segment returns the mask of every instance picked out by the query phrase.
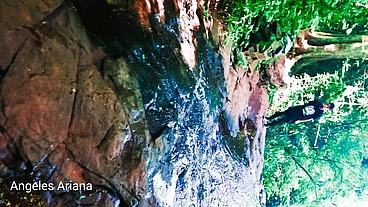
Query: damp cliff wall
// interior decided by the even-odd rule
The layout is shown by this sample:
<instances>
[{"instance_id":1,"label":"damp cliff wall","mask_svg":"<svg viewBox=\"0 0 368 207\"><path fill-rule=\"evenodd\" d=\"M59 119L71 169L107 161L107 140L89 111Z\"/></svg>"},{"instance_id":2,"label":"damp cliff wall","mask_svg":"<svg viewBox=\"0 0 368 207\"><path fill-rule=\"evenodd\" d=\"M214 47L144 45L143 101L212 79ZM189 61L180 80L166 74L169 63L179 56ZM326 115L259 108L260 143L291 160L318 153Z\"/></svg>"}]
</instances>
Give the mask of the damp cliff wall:
<instances>
[{"instance_id":1,"label":"damp cliff wall","mask_svg":"<svg viewBox=\"0 0 368 207\"><path fill-rule=\"evenodd\" d=\"M262 183L261 178L265 132L262 125L262 119L268 104L266 91L259 83L259 74L251 65L245 70L231 63L231 46L225 44L226 27L218 11L222 9L215 1L135 0L124 1L84 0L63 1L49 0L8 1L0 0L0 87L0 170L3 190L13 181L26 176L28 180L55 183L60 181L85 182L94 184L94 191L58 191L38 192L34 194L49 205L62 206L90 205L95 206L132 206L137 203L141 206L182 206L191 202L195 206L221 205L238 206L245 202L250 206L262 205ZM7 192L5 198L20 197L27 194L20 192ZM15 203L28 201L10 200Z\"/></svg>"}]
</instances>

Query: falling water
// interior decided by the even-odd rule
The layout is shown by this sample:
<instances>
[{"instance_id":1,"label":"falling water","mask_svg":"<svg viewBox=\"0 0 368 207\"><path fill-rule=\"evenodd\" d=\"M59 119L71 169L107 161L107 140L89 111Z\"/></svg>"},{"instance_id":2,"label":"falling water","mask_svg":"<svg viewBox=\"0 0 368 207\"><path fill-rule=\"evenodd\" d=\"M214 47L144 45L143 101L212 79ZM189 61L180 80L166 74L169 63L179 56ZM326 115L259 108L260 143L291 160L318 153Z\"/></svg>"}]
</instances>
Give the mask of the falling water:
<instances>
[{"instance_id":1,"label":"falling water","mask_svg":"<svg viewBox=\"0 0 368 207\"><path fill-rule=\"evenodd\" d=\"M149 166L149 190L150 194L155 196L160 206L253 206L259 206L258 195L254 189L258 188L255 180L249 180L252 178L251 173L244 163L233 157L225 145L220 133L218 120L220 111L219 107L213 105L209 99L208 90L209 87L207 79L204 75L204 67L199 67L200 71L192 92L186 93L180 91L179 103L175 106L178 108L177 120L170 122L169 129L162 135L161 140L166 147L162 147L164 151L158 149L152 154L148 164ZM163 90L166 80L164 80L157 90L148 110L161 110L152 106L157 97L158 91Z\"/></svg>"},{"instance_id":2,"label":"falling water","mask_svg":"<svg viewBox=\"0 0 368 207\"><path fill-rule=\"evenodd\" d=\"M120 9L109 12L112 8L101 0L99 2L107 7L100 12L107 12L100 30L92 20L96 13L85 13L93 10L83 10L84 6L91 6L90 1L81 1L85 3L80 8L82 16L92 33L99 35L98 42L103 43L108 53L115 57L123 57L129 60L131 68L138 80L145 110L145 114L153 140L148 148L147 165L147 200L154 198L160 206L176 207L187 206L200 206L207 207L212 206L251 207L260 206L259 198L260 186L255 172L251 171L245 160L239 158L230 150L220 130L220 114L224 112L223 103L226 96L224 72L221 56L207 37L198 17L196 1L178 1L170 0L164 1L165 13L165 21L158 21L157 15L153 15L156 11L147 11L145 6L138 11L122 1ZM186 61L195 59L195 64ZM186 52L190 58L185 58ZM145 5L146 3L133 5Z\"/></svg>"}]
</instances>

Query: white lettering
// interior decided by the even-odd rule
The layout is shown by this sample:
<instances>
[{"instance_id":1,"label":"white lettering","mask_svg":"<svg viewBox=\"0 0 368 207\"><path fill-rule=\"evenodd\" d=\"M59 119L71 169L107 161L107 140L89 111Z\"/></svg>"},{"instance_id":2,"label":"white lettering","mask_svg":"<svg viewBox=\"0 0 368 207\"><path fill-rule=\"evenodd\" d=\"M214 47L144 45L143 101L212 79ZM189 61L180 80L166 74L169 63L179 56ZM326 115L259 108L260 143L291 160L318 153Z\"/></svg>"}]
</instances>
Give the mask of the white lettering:
<instances>
[{"instance_id":1,"label":"white lettering","mask_svg":"<svg viewBox=\"0 0 368 207\"><path fill-rule=\"evenodd\" d=\"M33 189L31 190L39 190L39 186L40 188L39 183L35 182L33 183L31 188Z\"/></svg>"},{"instance_id":2,"label":"white lettering","mask_svg":"<svg viewBox=\"0 0 368 207\"><path fill-rule=\"evenodd\" d=\"M48 183L48 190L52 191L53 189L54 191L54 184L52 183Z\"/></svg>"},{"instance_id":3,"label":"white lettering","mask_svg":"<svg viewBox=\"0 0 368 207\"><path fill-rule=\"evenodd\" d=\"M58 185L58 186L57 190L61 190L65 191L65 189L64 185L62 181L60 181Z\"/></svg>"},{"instance_id":4,"label":"white lettering","mask_svg":"<svg viewBox=\"0 0 368 207\"><path fill-rule=\"evenodd\" d=\"M91 183L87 183L86 188L88 191L92 191L93 189L92 188L92 184Z\"/></svg>"},{"instance_id":5,"label":"white lettering","mask_svg":"<svg viewBox=\"0 0 368 207\"><path fill-rule=\"evenodd\" d=\"M54 190L54 184L52 183L43 183L40 181L35 182L31 183L18 183L15 181L13 181L11 186L10 188L11 192L12 190L21 191L25 191L26 193L30 193L33 191L45 191L49 190L50 191Z\"/></svg>"},{"instance_id":6,"label":"white lettering","mask_svg":"<svg viewBox=\"0 0 368 207\"><path fill-rule=\"evenodd\" d=\"M15 181L13 181L11 186L10 190L18 190L18 187Z\"/></svg>"},{"instance_id":7,"label":"white lettering","mask_svg":"<svg viewBox=\"0 0 368 207\"><path fill-rule=\"evenodd\" d=\"M63 183L61 180L58 185L57 190L68 191L79 191L84 190L82 191L89 190L93 190L92 185L91 183L75 183L71 182Z\"/></svg>"},{"instance_id":8,"label":"white lettering","mask_svg":"<svg viewBox=\"0 0 368 207\"><path fill-rule=\"evenodd\" d=\"M25 185L26 189L25 187L26 191L26 193L30 193L32 190L32 184L30 183L26 183Z\"/></svg>"}]
</instances>

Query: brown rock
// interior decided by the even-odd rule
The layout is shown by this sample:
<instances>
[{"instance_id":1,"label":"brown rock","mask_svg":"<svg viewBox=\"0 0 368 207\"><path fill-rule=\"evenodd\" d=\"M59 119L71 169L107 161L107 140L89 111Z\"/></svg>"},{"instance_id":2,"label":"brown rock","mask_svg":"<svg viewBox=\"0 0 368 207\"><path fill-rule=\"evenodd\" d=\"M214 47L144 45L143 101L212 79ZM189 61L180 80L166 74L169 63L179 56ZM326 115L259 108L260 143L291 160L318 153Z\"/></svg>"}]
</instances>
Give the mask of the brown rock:
<instances>
[{"instance_id":1,"label":"brown rock","mask_svg":"<svg viewBox=\"0 0 368 207\"><path fill-rule=\"evenodd\" d=\"M57 1L49 1L32 1L23 4L11 1L0 3L0 53L5 54L0 57L1 70L4 77L0 77L1 84L0 105L0 144L1 176L7 172L22 173L32 171L39 174L44 181L56 183L60 181L87 182L94 184L96 198L111 199L106 193L114 194L120 199L122 204L128 204L138 200L142 196L145 186L145 166L143 149L146 143L147 131L141 99L136 80L130 73L128 63L123 67L112 67L109 73L120 71L128 81L120 81L120 92L104 80L94 63L101 61L104 55L100 50L94 50L77 16L72 8ZM47 194L49 205L62 206L75 204L82 201L77 192L70 192L70 196L58 193L53 196ZM112 201L97 201L112 207ZM108 189L105 193L98 193L97 188ZM133 88L135 93L123 93L128 92ZM117 65L125 61L121 60Z\"/></svg>"},{"instance_id":2,"label":"brown rock","mask_svg":"<svg viewBox=\"0 0 368 207\"><path fill-rule=\"evenodd\" d=\"M225 108L227 125L233 138L230 142L232 141L241 139L241 144L237 143L237 145L245 145L246 157L251 172L254 172L255 179L259 181L258 185L262 186L261 180L261 176L264 158L263 157L264 152L266 131L263 125L263 118L267 111L269 106L268 95L265 88L261 86L259 71L255 68L261 59L255 59L245 55L245 60L248 60L248 66L238 66L235 68L230 65L230 53L228 48L223 48L222 53L224 58L223 61L225 75L228 95L227 100L224 104Z\"/></svg>"},{"instance_id":3,"label":"brown rock","mask_svg":"<svg viewBox=\"0 0 368 207\"><path fill-rule=\"evenodd\" d=\"M29 29L34 27L42 22L45 17L46 17L58 7L62 4L63 0L50 0L46 1L38 0L15 1L1 0L0 5L0 18L1 22L0 27L0 54L2 54L0 58L0 66L3 68L7 67L12 61L17 52L23 45L30 34Z\"/></svg>"}]
</instances>

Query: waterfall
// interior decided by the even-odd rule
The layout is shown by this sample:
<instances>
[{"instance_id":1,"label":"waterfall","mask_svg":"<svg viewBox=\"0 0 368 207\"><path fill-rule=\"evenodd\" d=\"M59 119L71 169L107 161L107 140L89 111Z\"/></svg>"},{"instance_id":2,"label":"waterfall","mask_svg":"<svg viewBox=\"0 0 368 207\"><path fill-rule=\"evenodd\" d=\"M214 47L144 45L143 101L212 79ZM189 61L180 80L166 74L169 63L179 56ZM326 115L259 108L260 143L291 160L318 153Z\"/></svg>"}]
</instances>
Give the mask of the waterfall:
<instances>
[{"instance_id":1,"label":"waterfall","mask_svg":"<svg viewBox=\"0 0 368 207\"><path fill-rule=\"evenodd\" d=\"M149 191L148 196L154 195L160 206L174 207L189 206L250 206L254 207L259 205L258 197L256 180L250 180L254 177L247 166L242 162L234 157L227 149L219 131L219 118L220 108L211 103L209 96L209 92L208 77L205 76L205 68L201 65L192 90L187 93L179 89L179 100L177 104L177 120L170 122L168 130L160 137L161 149L153 148L151 158L148 162L148 175ZM163 80L157 89L153 98L147 106L153 107L160 90L166 87L169 80ZM160 108L156 108L153 110L160 110Z\"/></svg>"}]
</instances>

